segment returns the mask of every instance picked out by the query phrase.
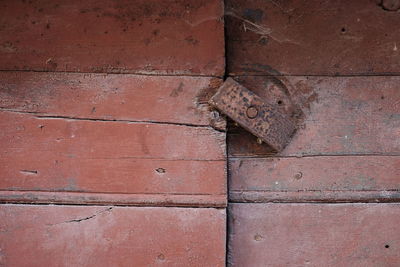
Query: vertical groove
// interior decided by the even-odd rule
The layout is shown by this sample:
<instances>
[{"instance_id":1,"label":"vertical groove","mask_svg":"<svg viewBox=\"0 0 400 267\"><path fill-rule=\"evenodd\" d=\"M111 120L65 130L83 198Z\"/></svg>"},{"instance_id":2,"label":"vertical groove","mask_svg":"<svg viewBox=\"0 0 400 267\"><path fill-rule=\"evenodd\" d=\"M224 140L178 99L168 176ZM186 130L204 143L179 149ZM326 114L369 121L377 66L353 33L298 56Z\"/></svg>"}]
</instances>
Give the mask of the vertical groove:
<instances>
[{"instance_id":1,"label":"vertical groove","mask_svg":"<svg viewBox=\"0 0 400 267\"><path fill-rule=\"evenodd\" d=\"M229 151L228 142L228 125L227 123L226 135L225 133L226 153L226 180L227 178L226 185L227 202L226 213L226 235L225 262L226 266L231 266L230 261L230 253L229 238L231 231L229 222L231 218L230 219L229 197L229 183L230 177L229 160L229 156L228 149ZM225 67L224 71L223 80L224 82L228 77L228 41L227 34L226 21L225 12L226 0L221 0L223 4L224 16L223 15L224 33L224 55Z\"/></svg>"}]
</instances>

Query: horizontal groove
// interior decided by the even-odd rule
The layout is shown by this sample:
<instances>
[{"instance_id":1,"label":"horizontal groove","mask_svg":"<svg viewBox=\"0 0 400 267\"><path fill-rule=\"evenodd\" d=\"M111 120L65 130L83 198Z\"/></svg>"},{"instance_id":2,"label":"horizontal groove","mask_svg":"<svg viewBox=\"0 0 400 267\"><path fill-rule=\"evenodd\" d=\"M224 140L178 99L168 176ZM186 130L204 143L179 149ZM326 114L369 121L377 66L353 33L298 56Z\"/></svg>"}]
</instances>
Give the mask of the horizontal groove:
<instances>
[{"instance_id":1,"label":"horizontal groove","mask_svg":"<svg viewBox=\"0 0 400 267\"><path fill-rule=\"evenodd\" d=\"M161 192L156 192L152 193L144 192L136 192L132 193L126 192L110 192L88 191L72 191L64 190L60 191L50 190L32 190L26 189L28 190L20 189L0 189L0 194L3 192L20 192L41 193L62 193L83 194L107 194L114 195L112 194L123 195L159 195L168 196L166 195L177 196L225 196L226 194L221 193L217 194L209 193L188 193L168 192L163 193Z\"/></svg>"},{"instance_id":2,"label":"horizontal groove","mask_svg":"<svg viewBox=\"0 0 400 267\"><path fill-rule=\"evenodd\" d=\"M233 203L377 203L400 202L400 190L388 190L366 191L346 190L338 191L321 190L315 191L243 191L231 190L229 194L229 201Z\"/></svg>"},{"instance_id":3,"label":"horizontal groove","mask_svg":"<svg viewBox=\"0 0 400 267\"><path fill-rule=\"evenodd\" d=\"M93 74L116 75L134 75L143 76L166 77L190 77L197 78L195 77L216 78L221 78L224 76L222 75L213 75L202 74L168 73L164 73L146 72L142 72L138 71L134 72L120 72L116 71L110 72L95 72L73 71L58 71L50 70L52 71L44 70L24 70L0 69L0 72L25 72L48 73L53 73L76 74Z\"/></svg>"},{"instance_id":4,"label":"horizontal groove","mask_svg":"<svg viewBox=\"0 0 400 267\"><path fill-rule=\"evenodd\" d=\"M225 210L227 206L221 207L217 206L215 207L209 206L211 207L205 206L198 206L192 205L194 206L185 205L187 206L173 205L166 206L158 205L126 205L120 204L116 205L104 203L105 204L95 204L97 205L87 204L55 203L38 203L40 202L34 203L9 203L1 202L0 200L0 205L27 206L66 206L87 207L97 207L95 206L104 207L114 207L147 208L179 208L188 209L192 208L203 209L210 209Z\"/></svg>"},{"instance_id":5,"label":"horizontal groove","mask_svg":"<svg viewBox=\"0 0 400 267\"><path fill-rule=\"evenodd\" d=\"M228 201L228 209L231 204L237 204L242 205L240 204L249 205L247 204L255 205L276 204L288 204L288 205L292 204L313 205L321 205L319 204L328 205L338 205L359 204L378 204L376 205L383 204L400 204L400 199L396 201L391 201L383 202L385 201L377 202L367 201L347 202L336 202L332 201L332 202L327 201L323 201L303 202L299 201L283 202L276 201L272 202L268 202L264 203L260 202L248 202Z\"/></svg>"},{"instance_id":6,"label":"horizontal groove","mask_svg":"<svg viewBox=\"0 0 400 267\"><path fill-rule=\"evenodd\" d=\"M121 206L136 206L147 207L151 206L160 207L201 207L224 208L227 204L227 195L223 194L216 195L172 194L126 194L94 193L72 192L53 192L25 191L0 191L0 203L11 204L48 204L71 205L80 205Z\"/></svg>"},{"instance_id":7,"label":"horizontal groove","mask_svg":"<svg viewBox=\"0 0 400 267\"><path fill-rule=\"evenodd\" d=\"M130 159L134 160L147 161L145 160L152 161L157 161L174 162L178 161L195 162L220 162L225 163L226 159L225 158L207 159L203 159L183 158L167 158L149 157L137 156L139 157L131 156L127 156L125 157L120 157L110 158L98 157L100 158L92 157L89 158L85 157L73 158L73 160L125 160L130 160ZM20 170L23 171L25 170Z\"/></svg>"},{"instance_id":8,"label":"horizontal groove","mask_svg":"<svg viewBox=\"0 0 400 267\"><path fill-rule=\"evenodd\" d=\"M354 193L363 192L369 192L373 193L380 192L400 192L400 189L395 189L375 190L328 190L323 189L317 190L313 189L309 190L308 189L306 190L298 190L294 191L288 190L242 190L230 190L230 192L236 193L251 192L255 192L282 193L305 193L310 192L326 193L338 192L347 193L356 192Z\"/></svg>"},{"instance_id":9,"label":"horizontal groove","mask_svg":"<svg viewBox=\"0 0 400 267\"><path fill-rule=\"evenodd\" d=\"M134 120L112 119L95 118L79 117L66 116L54 115L48 115L44 113L36 112L23 111L11 109L0 108L0 111L21 114L27 114L32 115L39 119L60 119L69 120L86 121L109 122L116 122L134 124L153 124L168 125L172 125L190 127L203 128L214 129L209 125L193 124L189 123L167 122L160 121L144 120Z\"/></svg>"},{"instance_id":10,"label":"horizontal groove","mask_svg":"<svg viewBox=\"0 0 400 267\"><path fill-rule=\"evenodd\" d=\"M146 157L148 158L142 157L119 157L117 158L80 158L77 160L88 160L86 159L93 160L122 160L129 159L140 160L159 161L165 161L169 162L178 161L187 161L206 162L224 162L227 160L223 158L219 159L202 159L182 158L175 158L167 159L169 158L164 158Z\"/></svg>"},{"instance_id":11,"label":"horizontal groove","mask_svg":"<svg viewBox=\"0 0 400 267\"><path fill-rule=\"evenodd\" d=\"M263 159L284 158L304 158L325 157L367 157L371 156L382 157L396 157L400 156L400 154L398 153L347 153L345 154L312 154L306 155L308 154L300 155L280 155L276 154L272 155L265 155L255 156L257 155L251 156L228 156L229 160L241 160L250 159L248 160L255 159Z\"/></svg>"},{"instance_id":12,"label":"horizontal groove","mask_svg":"<svg viewBox=\"0 0 400 267\"><path fill-rule=\"evenodd\" d=\"M263 73L259 73L241 74L229 73L228 76L231 77L250 77L254 76L277 77L318 77L324 78L325 77L333 78L352 77L363 77L361 78L370 77L400 77L400 73L378 73L366 74L362 73L346 74L277 74Z\"/></svg>"}]
</instances>

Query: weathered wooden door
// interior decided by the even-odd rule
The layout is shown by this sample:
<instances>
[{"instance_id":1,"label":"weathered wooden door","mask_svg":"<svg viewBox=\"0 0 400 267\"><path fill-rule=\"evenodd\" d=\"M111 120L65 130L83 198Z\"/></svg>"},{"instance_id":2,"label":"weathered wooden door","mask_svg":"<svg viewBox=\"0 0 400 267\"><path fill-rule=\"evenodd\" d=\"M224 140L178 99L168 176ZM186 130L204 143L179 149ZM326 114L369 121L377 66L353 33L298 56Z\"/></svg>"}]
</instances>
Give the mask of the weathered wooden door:
<instances>
[{"instance_id":1,"label":"weathered wooden door","mask_svg":"<svg viewBox=\"0 0 400 267\"><path fill-rule=\"evenodd\" d=\"M5 0L0 2L0 260L0 266L272 266L400 266L400 252L400 99L400 27L399 5L396 1L364 0L349 1L237 0L138 0L134 1L92 0L87 1ZM231 121L227 121L207 104L210 97L228 76L285 112L295 112L298 129L286 148L278 153Z\"/></svg>"},{"instance_id":2,"label":"weathered wooden door","mask_svg":"<svg viewBox=\"0 0 400 267\"><path fill-rule=\"evenodd\" d=\"M224 41L223 2L218 0L164 1L151 0L125 1L98 0L82 1L0 1L0 201L0 266L225 266L226 216L226 170L224 122L209 109L205 99L208 89L220 86L224 72Z\"/></svg>"},{"instance_id":3,"label":"weathered wooden door","mask_svg":"<svg viewBox=\"0 0 400 267\"><path fill-rule=\"evenodd\" d=\"M285 92L284 99L276 98L276 105L284 107L292 102L301 109L303 114L296 133L287 147L276 155L267 145L257 143L257 139L232 124L228 131L229 183L228 264L234 266L400 266L400 204L400 133L400 27L399 1L355 1L227 0L226 4L227 56L227 74L257 94L268 97L268 92L274 88Z\"/></svg>"}]
</instances>

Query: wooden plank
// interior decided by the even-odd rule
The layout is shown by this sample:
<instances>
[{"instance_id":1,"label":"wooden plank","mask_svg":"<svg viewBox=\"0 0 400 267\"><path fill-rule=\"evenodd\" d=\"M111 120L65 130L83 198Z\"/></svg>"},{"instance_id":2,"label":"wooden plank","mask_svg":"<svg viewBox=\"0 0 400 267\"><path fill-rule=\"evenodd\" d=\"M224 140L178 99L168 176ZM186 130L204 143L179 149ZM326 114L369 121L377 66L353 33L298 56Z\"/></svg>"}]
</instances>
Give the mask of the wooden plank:
<instances>
[{"instance_id":1,"label":"wooden plank","mask_svg":"<svg viewBox=\"0 0 400 267\"><path fill-rule=\"evenodd\" d=\"M228 265L233 266L347 266L400 266L400 228L398 221L400 214L400 204L334 204L330 205L322 204L232 204L229 213L229 232Z\"/></svg>"},{"instance_id":2,"label":"wooden plank","mask_svg":"<svg viewBox=\"0 0 400 267\"><path fill-rule=\"evenodd\" d=\"M134 1L125 0L116 2L104 0L74 1L18 1L9 0L1 2L0 45L0 70L24 70L90 72L197 75L222 76L224 72L224 45L223 0L205 0L175 1L140 0Z\"/></svg>"},{"instance_id":3,"label":"wooden plank","mask_svg":"<svg viewBox=\"0 0 400 267\"><path fill-rule=\"evenodd\" d=\"M212 116L209 106L205 104L204 95L209 91L215 90L222 81L220 79L203 77L173 77L129 75L119 75L59 73L21 72L0 72L0 108L18 111L31 112L49 115L94 119L113 120L148 121L167 122L200 125L216 124L215 120L219 122L220 128L224 126L221 120Z\"/></svg>"},{"instance_id":4,"label":"wooden plank","mask_svg":"<svg viewBox=\"0 0 400 267\"><path fill-rule=\"evenodd\" d=\"M0 205L0 265L9 266L136 266L155 266L159 265L176 266L225 266L226 213L224 209L160 208L112 207L46 206L12 205Z\"/></svg>"},{"instance_id":5,"label":"wooden plank","mask_svg":"<svg viewBox=\"0 0 400 267\"><path fill-rule=\"evenodd\" d=\"M194 127L179 125L152 123L137 123L79 120L39 117L29 114L1 111L0 116L0 143L2 148L0 152L0 189L4 191L1 200L9 202L11 191L80 192L84 200L90 197L90 193L117 193L122 197L120 202L134 204L137 196L126 197L122 194L138 194L146 198L137 203L147 202L153 203L155 198L160 204L159 195L163 195L165 204L171 202L167 194L177 194L182 203L193 204L192 195L198 195L198 200L205 201L196 205L224 206L227 201L220 196L226 195L225 152L225 134L208 127ZM72 195L78 202L82 202L80 194ZM32 195L29 202L38 198ZM62 194L57 202L64 198ZM43 201L43 194L38 199ZM173 204L178 202L174 199ZM49 195L51 201L53 197Z\"/></svg>"},{"instance_id":6,"label":"wooden plank","mask_svg":"<svg viewBox=\"0 0 400 267\"><path fill-rule=\"evenodd\" d=\"M230 179L229 183L230 189L230 200L234 201L245 202L253 201L258 202L283 201L339 201L395 201L400 199L400 156L327 156L325 157L281 158L235 159L230 160Z\"/></svg>"},{"instance_id":7,"label":"wooden plank","mask_svg":"<svg viewBox=\"0 0 400 267\"><path fill-rule=\"evenodd\" d=\"M400 58L399 47L400 32L398 28L400 18L396 12L385 11L376 1L348 1L344 0L334 1L296 1L230 0L226 2L227 54L228 74L233 75L247 75L251 74L262 75L344 75L400 74Z\"/></svg>"},{"instance_id":8,"label":"wooden plank","mask_svg":"<svg viewBox=\"0 0 400 267\"><path fill-rule=\"evenodd\" d=\"M278 156L342 155L400 155L400 91L398 87L400 77L305 77L282 77L281 78L293 101L301 107L305 118L288 146ZM255 137L233 134L228 140L229 152L231 156L239 157L246 156L263 156L271 154L271 149L264 144L257 144ZM260 87L247 87L256 92L262 91L264 84L260 82ZM254 78L261 81L263 78Z\"/></svg>"}]
</instances>

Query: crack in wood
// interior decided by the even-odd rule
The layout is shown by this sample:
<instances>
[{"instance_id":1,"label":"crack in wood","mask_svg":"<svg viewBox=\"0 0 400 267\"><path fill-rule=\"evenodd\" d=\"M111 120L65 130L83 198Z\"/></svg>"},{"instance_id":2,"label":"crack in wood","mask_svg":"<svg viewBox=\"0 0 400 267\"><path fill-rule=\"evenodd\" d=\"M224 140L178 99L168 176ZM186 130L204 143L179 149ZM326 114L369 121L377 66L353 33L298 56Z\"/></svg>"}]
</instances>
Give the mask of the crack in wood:
<instances>
[{"instance_id":1,"label":"crack in wood","mask_svg":"<svg viewBox=\"0 0 400 267\"><path fill-rule=\"evenodd\" d=\"M76 219L69 220L62 222L54 224L48 224L48 226L53 226L65 223L78 223L84 221L89 220L96 217L98 215L105 212L110 211L114 208L112 207L110 207L104 210L99 211L92 215Z\"/></svg>"}]
</instances>

